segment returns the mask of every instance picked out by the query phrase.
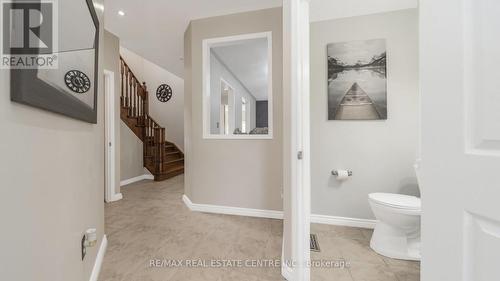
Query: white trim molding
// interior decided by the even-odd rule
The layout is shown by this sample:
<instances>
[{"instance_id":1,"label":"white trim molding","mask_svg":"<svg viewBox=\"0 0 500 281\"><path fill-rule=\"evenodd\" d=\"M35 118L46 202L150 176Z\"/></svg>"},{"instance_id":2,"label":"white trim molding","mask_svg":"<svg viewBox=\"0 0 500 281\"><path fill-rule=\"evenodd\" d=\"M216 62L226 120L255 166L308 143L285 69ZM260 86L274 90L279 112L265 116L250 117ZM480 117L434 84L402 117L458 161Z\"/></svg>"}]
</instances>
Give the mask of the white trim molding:
<instances>
[{"instance_id":1,"label":"white trim molding","mask_svg":"<svg viewBox=\"0 0 500 281\"><path fill-rule=\"evenodd\" d=\"M291 272L291 281L310 281L310 269L308 265L310 261L310 216L311 212L310 159L310 124L309 101L310 97L309 60L310 55L309 48L309 0L283 0L283 60L283 89L287 94L284 100L284 160L286 164L284 172L284 206L288 206L285 210L284 233L285 241L284 245L288 250L286 258L292 261L294 265Z\"/></svg>"},{"instance_id":2,"label":"white trim molding","mask_svg":"<svg viewBox=\"0 0 500 281\"><path fill-rule=\"evenodd\" d=\"M107 247L108 242L107 240L107 236L103 235L102 241L96 257L96 261L95 261L91 275L89 281L98 281L99 273L100 273L103 261Z\"/></svg>"},{"instance_id":3,"label":"white trim molding","mask_svg":"<svg viewBox=\"0 0 500 281\"><path fill-rule=\"evenodd\" d=\"M276 219L283 219L283 211L267 210L224 206L205 204L198 204L191 201L187 195L183 195L182 199L186 206L192 211L210 213L233 215L253 217ZM375 228L377 220L342 217L313 214L310 217L311 224L312 223L345 226L371 229Z\"/></svg>"},{"instance_id":4,"label":"white trim molding","mask_svg":"<svg viewBox=\"0 0 500 281\"><path fill-rule=\"evenodd\" d=\"M284 249L284 247L282 247L281 262L281 275L288 281L293 281L293 270L289 265L289 264L285 262ZM284 242L284 236L283 239L282 245L284 245L285 241Z\"/></svg>"},{"instance_id":5,"label":"white trim molding","mask_svg":"<svg viewBox=\"0 0 500 281\"><path fill-rule=\"evenodd\" d=\"M192 211L221 214L254 217L264 218L279 219L283 219L283 211L267 210L253 209L247 208L233 207L194 203L185 195L182 196L183 200L186 206Z\"/></svg>"},{"instance_id":6,"label":"white trim molding","mask_svg":"<svg viewBox=\"0 0 500 281\"><path fill-rule=\"evenodd\" d=\"M311 223L324 224L332 225L345 226L361 228L374 229L377 222L376 220L364 219L352 218L333 216L322 215L312 214L311 217Z\"/></svg>"},{"instance_id":7,"label":"white trim molding","mask_svg":"<svg viewBox=\"0 0 500 281\"><path fill-rule=\"evenodd\" d=\"M106 200L106 203L109 203L121 200L122 198L123 200L123 196L122 193L115 193L111 195L111 197Z\"/></svg>"},{"instance_id":8,"label":"white trim molding","mask_svg":"<svg viewBox=\"0 0 500 281\"><path fill-rule=\"evenodd\" d=\"M108 203L120 200L123 198L121 193L116 192L117 187L116 184L116 157L115 114L115 73L106 69L104 70L105 98L105 105L106 141L105 145L106 149L106 184L105 201Z\"/></svg>"},{"instance_id":9,"label":"white trim molding","mask_svg":"<svg viewBox=\"0 0 500 281\"><path fill-rule=\"evenodd\" d=\"M120 186L124 186L127 185L143 180L154 180L154 176L149 174L145 174L136 177L124 180L120 182Z\"/></svg>"}]
</instances>

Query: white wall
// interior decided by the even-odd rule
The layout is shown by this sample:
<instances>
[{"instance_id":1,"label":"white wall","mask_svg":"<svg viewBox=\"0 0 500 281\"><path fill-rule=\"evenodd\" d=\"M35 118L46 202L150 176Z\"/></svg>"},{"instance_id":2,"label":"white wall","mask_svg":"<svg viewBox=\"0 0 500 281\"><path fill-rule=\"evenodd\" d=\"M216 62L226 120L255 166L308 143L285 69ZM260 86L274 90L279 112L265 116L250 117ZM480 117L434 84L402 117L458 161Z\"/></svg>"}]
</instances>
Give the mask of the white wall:
<instances>
[{"instance_id":1,"label":"white wall","mask_svg":"<svg viewBox=\"0 0 500 281\"><path fill-rule=\"evenodd\" d=\"M104 153L105 149L104 130L104 100L102 79L99 80L98 109L97 124L90 124L67 117L10 101L10 70L0 70L0 130L1 134L0 149L0 212L2 248L0 252L0 280L79 281L89 280L104 233ZM98 244L94 247L89 248L85 260L81 260L81 239L85 230L92 227L97 229ZM101 29L100 60L102 64L103 54L103 30ZM97 9L99 18L102 24L102 13ZM102 65L99 70L99 77L103 76ZM102 4L104 1L93 1Z\"/></svg>"},{"instance_id":2,"label":"white wall","mask_svg":"<svg viewBox=\"0 0 500 281\"><path fill-rule=\"evenodd\" d=\"M418 191L413 165L416 158L418 131L418 15L416 8L394 12L312 23L311 28L311 140L312 212L316 214L368 219L374 218L367 200L368 194L374 192L390 192L417 195ZM386 38L387 52L388 121L327 121L327 80L326 47L328 43L370 39ZM331 174L332 169L351 169L354 177L343 183L338 182Z\"/></svg>"},{"instance_id":3,"label":"white wall","mask_svg":"<svg viewBox=\"0 0 500 281\"><path fill-rule=\"evenodd\" d=\"M141 82L145 80L149 94L149 112L153 119L166 129L167 140L176 144L182 151L184 148L184 80L164 69L152 62L147 60L133 52L121 46L120 53L133 72ZM162 84L167 84L173 89L173 96L168 102L164 103L159 101L156 96L156 89Z\"/></svg>"},{"instance_id":4,"label":"white wall","mask_svg":"<svg viewBox=\"0 0 500 281\"><path fill-rule=\"evenodd\" d=\"M255 111L256 107L255 98L245 87L240 81L213 53L211 53L210 64L211 69L210 74L210 132L213 134L219 134L220 130L217 126L217 123L220 122L221 85L221 79L224 79L233 89L234 93L234 117L233 119L234 125L230 126L230 133L231 135L236 128L242 128L241 124L242 116L241 103L243 96L247 101L247 102L250 107L250 116L249 125L247 125L247 132L255 128L256 120L256 116Z\"/></svg>"},{"instance_id":5,"label":"white wall","mask_svg":"<svg viewBox=\"0 0 500 281\"><path fill-rule=\"evenodd\" d=\"M280 66L283 58L282 45L282 8L277 8L197 20L192 21L185 34L185 63L186 97L185 111L186 153L185 193L194 203L249 208L275 210L282 210L281 191L283 180L282 100L282 67L273 67L273 109L274 135L272 140L213 140L203 139L202 88L202 43L203 39L269 31L273 32L273 65Z\"/></svg>"}]
</instances>

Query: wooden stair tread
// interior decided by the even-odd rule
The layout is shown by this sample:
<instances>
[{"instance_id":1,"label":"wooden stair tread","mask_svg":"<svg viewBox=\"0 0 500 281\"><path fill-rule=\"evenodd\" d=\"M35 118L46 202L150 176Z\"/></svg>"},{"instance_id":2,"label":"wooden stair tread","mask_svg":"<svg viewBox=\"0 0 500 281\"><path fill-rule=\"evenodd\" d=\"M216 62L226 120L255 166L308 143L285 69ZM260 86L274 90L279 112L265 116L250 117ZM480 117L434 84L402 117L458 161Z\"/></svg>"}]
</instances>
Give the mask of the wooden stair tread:
<instances>
[{"instance_id":1,"label":"wooden stair tread","mask_svg":"<svg viewBox=\"0 0 500 281\"><path fill-rule=\"evenodd\" d=\"M180 159L169 160L164 162L164 164L171 164L177 162L184 161L184 158L178 158Z\"/></svg>"},{"instance_id":2,"label":"wooden stair tread","mask_svg":"<svg viewBox=\"0 0 500 281\"><path fill-rule=\"evenodd\" d=\"M173 166L168 168L164 171L160 172L161 175L167 174L173 172L177 171L184 170L184 166L182 165L176 165L178 166Z\"/></svg>"},{"instance_id":3,"label":"wooden stair tread","mask_svg":"<svg viewBox=\"0 0 500 281\"><path fill-rule=\"evenodd\" d=\"M174 153L169 153L163 155L166 156L164 157L173 155L177 154L181 155L181 153L179 152L172 152ZM154 155L144 155L144 157L149 158L154 157ZM183 159L185 159L181 156L182 157L174 160Z\"/></svg>"}]
</instances>

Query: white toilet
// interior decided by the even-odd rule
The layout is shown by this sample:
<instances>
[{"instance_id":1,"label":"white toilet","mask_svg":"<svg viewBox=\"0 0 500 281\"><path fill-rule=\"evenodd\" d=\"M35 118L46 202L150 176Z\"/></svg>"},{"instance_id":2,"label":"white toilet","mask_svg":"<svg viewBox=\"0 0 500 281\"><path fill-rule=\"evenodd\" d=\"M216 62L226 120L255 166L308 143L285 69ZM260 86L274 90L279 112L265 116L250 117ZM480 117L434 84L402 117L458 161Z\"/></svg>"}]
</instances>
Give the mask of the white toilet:
<instances>
[{"instance_id":1,"label":"white toilet","mask_svg":"<svg viewBox=\"0 0 500 281\"><path fill-rule=\"evenodd\" d=\"M420 248L421 242L420 234L421 222L421 199L417 197L399 194L383 193L373 193L369 195L369 202L373 212L378 221L370 242L370 247L376 252L382 255L392 258L406 260L421 260ZM418 181L420 182L420 164L421 160L418 158L414 166ZM421 193L423 188L419 185Z\"/></svg>"},{"instance_id":2,"label":"white toilet","mask_svg":"<svg viewBox=\"0 0 500 281\"><path fill-rule=\"evenodd\" d=\"M373 212L378 221L370 242L370 247L376 252L382 255L392 258L406 260L420 260L421 256L420 251L420 225L421 203L420 198L406 195L385 193L373 193L369 195L369 202Z\"/></svg>"}]
</instances>

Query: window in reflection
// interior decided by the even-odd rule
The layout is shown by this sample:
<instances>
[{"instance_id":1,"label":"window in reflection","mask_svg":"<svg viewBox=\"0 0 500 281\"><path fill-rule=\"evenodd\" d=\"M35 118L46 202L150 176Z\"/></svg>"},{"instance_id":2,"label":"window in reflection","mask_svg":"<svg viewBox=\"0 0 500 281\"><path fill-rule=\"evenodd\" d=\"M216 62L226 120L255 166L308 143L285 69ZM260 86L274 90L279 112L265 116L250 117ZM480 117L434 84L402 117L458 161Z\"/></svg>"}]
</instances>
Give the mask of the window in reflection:
<instances>
[{"instance_id":1,"label":"window in reflection","mask_svg":"<svg viewBox=\"0 0 500 281\"><path fill-rule=\"evenodd\" d=\"M241 110L242 114L241 116L242 120L241 126L242 130L241 128L242 133L246 133L247 131L246 126L247 128L247 102L245 98L242 98Z\"/></svg>"}]
</instances>

